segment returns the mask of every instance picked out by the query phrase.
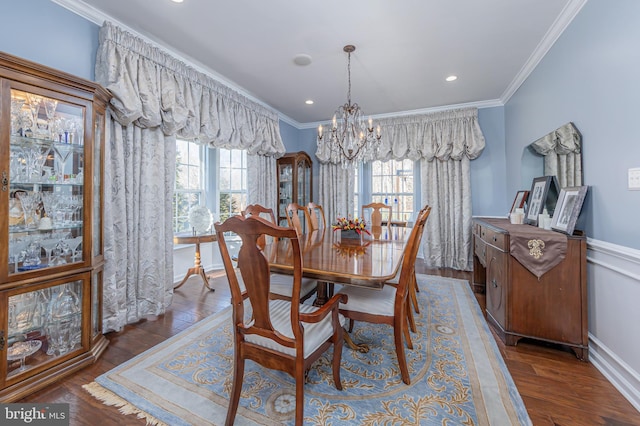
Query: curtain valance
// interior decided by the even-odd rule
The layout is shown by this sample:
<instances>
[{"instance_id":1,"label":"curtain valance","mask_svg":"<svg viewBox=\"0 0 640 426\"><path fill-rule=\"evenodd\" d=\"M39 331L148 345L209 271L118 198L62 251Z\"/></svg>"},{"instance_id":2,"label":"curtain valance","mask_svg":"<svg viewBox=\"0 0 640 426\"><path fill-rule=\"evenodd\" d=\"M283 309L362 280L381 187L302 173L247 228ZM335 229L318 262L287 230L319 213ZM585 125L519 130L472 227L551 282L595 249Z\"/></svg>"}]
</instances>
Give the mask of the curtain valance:
<instances>
[{"instance_id":1,"label":"curtain valance","mask_svg":"<svg viewBox=\"0 0 640 426\"><path fill-rule=\"evenodd\" d=\"M580 153L581 149L581 134L571 121L532 143L531 146L536 152L542 155L546 155L553 152L559 155L565 155L571 153Z\"/></svg>"},{"instance_id":2,"label":"curtain valance","mask_svg":"<svg viewBox=\"0 0 640 426\"><path fill-rule=\"evenodd\" d=\"M423 158L430 161L436 158L443 160L459 160L464 156L473 159L477 158L482 152L485 146L485 139L478 123L476 107L425 114L383 119L377 121L382 130L381 146L378 159L383 160L408 158L414 160Z\"/></svg>"},{"instance_id":3,"label":"curtain valance","mask_svg":"<svg viewBox=\"0 0 640 426\"><path fill-rule=\"evenodd\" d=\"M154 46L109 22L105 22L100 31L96 67L96 80L112 93L111 109L114 117L121 125L126 126L133 123L140 128L160 127L165 134L198 141L211 146L224 148L245 149L251 154L281 156L285 151L279 131L279 121L277 113L253 101L171 56Z\"/></svg>"},{"instance_id":4,"label":"curtain valance","mask_svg":"<svg viewBox=\"0 0 640 426\"><path fill-rule=\"evenodd\" d=\"M384 161L391 159L403 159L407 158L413 160L425 159L430 161L436 158L445 161L450 159L459 160L464 156L470 159L475 159L481 154L485 146L485 140L477 120L477 108L468 108L425 114L388 118L377 120L375 124L381 126L382 133L381 144L377 159ZM318 151L316 155L323 164L332 161L329 157Z\"/></svg>"}]
</instances>

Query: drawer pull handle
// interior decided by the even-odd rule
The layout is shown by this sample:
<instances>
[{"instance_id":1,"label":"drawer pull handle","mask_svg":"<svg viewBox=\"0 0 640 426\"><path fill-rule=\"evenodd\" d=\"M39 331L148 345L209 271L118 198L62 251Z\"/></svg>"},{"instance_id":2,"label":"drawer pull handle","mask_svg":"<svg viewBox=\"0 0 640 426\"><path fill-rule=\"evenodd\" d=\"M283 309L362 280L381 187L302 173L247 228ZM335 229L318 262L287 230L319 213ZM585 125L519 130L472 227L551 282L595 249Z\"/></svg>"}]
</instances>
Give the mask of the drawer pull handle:
<instances>
[{"instance_id":1,"label":"drawer pull handle","mask_svg":"<svg viewBox=\"0 0 640 426\"><path fill-rule=\"evenodd\" d=\"M492 279L491 283L495 289L496 287L497 289L498 285L496 279Z\"/></svg>"}]
</instances>

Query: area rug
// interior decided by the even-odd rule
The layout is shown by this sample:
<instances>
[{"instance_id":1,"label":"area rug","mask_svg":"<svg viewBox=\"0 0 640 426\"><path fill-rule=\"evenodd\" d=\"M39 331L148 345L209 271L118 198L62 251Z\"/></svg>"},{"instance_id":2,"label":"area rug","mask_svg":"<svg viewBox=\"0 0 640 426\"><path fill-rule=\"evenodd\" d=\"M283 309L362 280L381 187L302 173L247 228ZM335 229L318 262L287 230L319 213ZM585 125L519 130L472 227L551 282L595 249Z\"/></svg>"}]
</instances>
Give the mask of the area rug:
<instances>
[{"instance_id":1,"label":"area rug","mask_svg":"<svg viewBox=\"0 0 640 426\"><path fill-rule=\"evenodd\" d=\"M369 353L360 353L343 347L341 376L344 390L336 391L331 374L331 350L313 365L305 385L305 425L531 425L530 419L467 281L426 275L418 275L421 314L416 316L417 332L412 334L414 350L406 350L412 385L402 383L395 354L392 328L385 325L371 325L357 322L352 334L353 340L370 345ZM97 378L94 382L84 386L91 394L108 405L118 406L123 413L131 413L145 418L149 424L168 425L219 425L224 423L231 386L233 351L229 308L208 318ZM236 425L273 425L292 424L295 401L293 379L286 374L266 369L251 361L247 361Z\"/></svg>"}]
</instances>

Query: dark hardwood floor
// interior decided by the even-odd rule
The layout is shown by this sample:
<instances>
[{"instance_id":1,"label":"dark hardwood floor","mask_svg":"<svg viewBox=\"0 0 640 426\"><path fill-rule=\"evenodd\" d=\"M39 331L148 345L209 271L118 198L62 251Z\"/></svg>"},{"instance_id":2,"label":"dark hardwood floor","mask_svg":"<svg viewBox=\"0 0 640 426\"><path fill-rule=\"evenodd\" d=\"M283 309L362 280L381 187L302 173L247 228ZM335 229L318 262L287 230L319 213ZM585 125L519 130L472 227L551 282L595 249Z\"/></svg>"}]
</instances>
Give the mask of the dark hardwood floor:
<instances>
[{"instance_id":1,"label":"dark hardwood floor","mask_svg":"<svg viewBox=\"0 0 640 426\"><path fill-rule=\"evenodd\" d=\"M558 425L606 425L617 426L640 425L640 414L607 380L593 365L578 360L570 350L534 342L522 341L513 347L507 347L497 338L498 345L535 426ZM120 332L107 334L110 344L100 359L93 365L45 389L26 397L21 402L56 403L70 403L71 425L140 425L146 423L132 415L122 415L115 407L107 407L83 390L81 386L92 381L96 377L183 330L198 321L228 306L230 297L228 287L219 284L214 293L204 289L199 278L194 276L174 294L173 303L166 314L154 320L146 320L126 327ZM418 272L472 280L471 274L452 270L429 270L417 266ZM484 295L476 294L479 304L484 308Z\"/></svg>"}]
</instances>

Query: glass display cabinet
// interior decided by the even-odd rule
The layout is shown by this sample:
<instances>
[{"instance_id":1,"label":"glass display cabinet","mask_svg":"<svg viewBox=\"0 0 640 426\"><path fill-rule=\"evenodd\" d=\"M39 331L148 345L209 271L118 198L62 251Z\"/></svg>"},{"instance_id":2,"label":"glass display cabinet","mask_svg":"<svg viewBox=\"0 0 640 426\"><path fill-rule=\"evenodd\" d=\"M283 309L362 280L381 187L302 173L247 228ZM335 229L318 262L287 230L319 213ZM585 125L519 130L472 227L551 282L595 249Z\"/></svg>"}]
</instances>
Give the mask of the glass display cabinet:
<instances>
[{"instance_id":1,"label":"glass display cabinet","mask_svg":"<svg viewBox=\"0 0 640 426\"><path fill-rule=\"evenodd\" d=\"M302 206L305 206L312 201L312 162L308 154L304 152L299 152L295 153L288 153L277 160L278 190L278 224L281 226L287 226L286 207L291 203L296 203ZM301 223L306 226L304 217L301 217Z\"/></svg>"},{"instance_id":2,"label":"glass display cabinet","mask_svg":"<svg viewBox=\"0 0 640 426\"><path fill-rule=\"evenodd\" d=\"M102 229L104 128L105 109L109 98L108 92L97 84L4 53L0 53L0 328L0 402L11 402L52 383L57 379L93 362L106 349L107 339L102 335L101 318L102 274L104 258Z\"/></svg>"}]
</instances>

